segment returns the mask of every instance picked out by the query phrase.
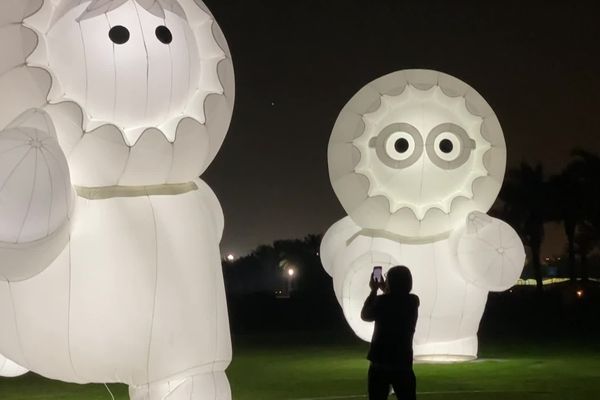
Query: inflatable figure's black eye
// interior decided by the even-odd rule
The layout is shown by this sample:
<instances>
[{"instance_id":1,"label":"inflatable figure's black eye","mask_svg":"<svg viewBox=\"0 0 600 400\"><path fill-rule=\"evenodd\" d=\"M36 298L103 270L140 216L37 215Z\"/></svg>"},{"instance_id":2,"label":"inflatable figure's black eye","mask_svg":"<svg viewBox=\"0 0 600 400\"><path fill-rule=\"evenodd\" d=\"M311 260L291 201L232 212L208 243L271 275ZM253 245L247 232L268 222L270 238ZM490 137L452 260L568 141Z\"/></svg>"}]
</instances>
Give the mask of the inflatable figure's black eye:
<instances>
[{"instance_id":1,"label":"inflatable figure's black eye","mask_svg":"<svg viewBox=\"0 0 600 400\"><path fill-rule=\"evenodd\" d=\"M440 150L445 153L448 154L452 152L454 148L454 146L451 140L447 139L443 139L439 144Z\"/></svg>"},{"instance_id":2,"label":"inflatable figure's black eye","mask_svg":"<svg viewBox=\"0 0 600 400\"><path fill-rule=\"evenodd\" d=\"M398 153L405 153L409 148L409 143L405 138L401 138L397 140L394 145L395 149Z\"/></svg>"},{"instance_id":3,"label":"inflatable figure's black eye","mask_svg":"<svg viewBox=\"0 0 600 400\"><path fill-rule=\"evenodd\" d=\"M127 28L123 26L118 25L113 27L112 27L109 32L109 37L113 43L118 44L120 45L125 43L129 40L130 36L130 32Z\"/></svg>"},{"instance_id":4,"label":"inflatable figure's black eye","mask_svg":"<svg viewBox=\"0 0 600 400\"><path fill-rule=\"evenodd\" d=\"M172 42L173 38L171 31L165 26L158 26L155 31L156 36L160 42L164 43L165 44L169 44Z\"/></svg>"}]
</instances>

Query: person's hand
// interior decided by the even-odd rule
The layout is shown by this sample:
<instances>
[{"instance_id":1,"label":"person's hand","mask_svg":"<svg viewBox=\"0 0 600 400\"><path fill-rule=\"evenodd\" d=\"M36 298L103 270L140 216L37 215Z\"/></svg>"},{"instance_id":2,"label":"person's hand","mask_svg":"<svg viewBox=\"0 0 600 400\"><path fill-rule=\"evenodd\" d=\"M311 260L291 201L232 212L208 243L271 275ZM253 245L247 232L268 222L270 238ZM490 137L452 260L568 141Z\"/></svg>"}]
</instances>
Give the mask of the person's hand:
<instances>
[{"instance_id":1,"label":"person's hand","mask_svg":"<svg viewBox=\"0 0 600 400\"><path fill-rule=\"evenodd\" d=\"M370 279L369 285L372 292L379 290L377 289L381 289L383 290L385 286L385 283L382 277L382 280L380 281L375 280L374 275L372 272Z\"/></svg>"},{"instance_id":2,"label":"person's hand","mask_svg":"<svg viewBox=\"0 0 600 400\"><path fill-rule=\"evenodd\" d=\"M372 292L377 291L377 290L379 287L379 282L375 280L373 272L370 277L369 286Z\"/></svg>"}]
</instances>

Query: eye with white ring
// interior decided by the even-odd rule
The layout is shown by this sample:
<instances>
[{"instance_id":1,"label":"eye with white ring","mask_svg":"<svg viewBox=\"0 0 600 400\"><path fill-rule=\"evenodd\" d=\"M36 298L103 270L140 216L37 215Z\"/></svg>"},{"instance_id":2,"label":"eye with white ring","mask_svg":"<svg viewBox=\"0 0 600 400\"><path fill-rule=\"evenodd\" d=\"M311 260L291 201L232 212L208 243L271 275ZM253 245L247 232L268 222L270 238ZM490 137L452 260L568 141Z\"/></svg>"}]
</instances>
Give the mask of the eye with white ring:
<instances>
[{"instance_id":1,"label":"eye with white ring","mask_svg":"<svg viewBox=\"0 0 600 400\"><path fill-rule=\"evenodd\" d=\"M443 169L455 169L461 166L467 162L475 145L474 141L463 128L455 124L450 123L446 123L437 126L430 132L427 138L426 145L427 154L432 162L439 167Z\"/></svg>"},{"instance_id":2,"label":"eye with white ring","mask_svg":"<svg viewBox=\"0 0 600 400\"><path fill-rule=\"evenodd\" d=\"M415 141L412 135L406 132L399 131L391 134L387 139L385 148L388 155L391 158L398 161L402 161L408 159L415 151Z\"/></svg>"},{"instance_id":3,"label":"eye with white ring","mask_svg":"<svg viewBox=\"0 0 600 400\"><path fill-rule=\"evenodd\" d=\"M381 162L391 168L400 169L406 168L414 164L421 156L423 152L423 138L417 129L412 125L405 123L397 123L389 125L385 128L375 137L370 141L370 147L375 148L376 153Z\"/></svg>"},{"instance_id":4,"label":"eye with white ring","mask_svg":"<svg viewBox=\"0 0 600 400\"><path fill-rule=\"evenodd\" d=\"M454 133L448 132L444 132L435 138L434 143L434 150L439 158L443 160L448 162L456 160L460 156L462 149L462 144L459 138Z\"/></svg>"}]
</instances>

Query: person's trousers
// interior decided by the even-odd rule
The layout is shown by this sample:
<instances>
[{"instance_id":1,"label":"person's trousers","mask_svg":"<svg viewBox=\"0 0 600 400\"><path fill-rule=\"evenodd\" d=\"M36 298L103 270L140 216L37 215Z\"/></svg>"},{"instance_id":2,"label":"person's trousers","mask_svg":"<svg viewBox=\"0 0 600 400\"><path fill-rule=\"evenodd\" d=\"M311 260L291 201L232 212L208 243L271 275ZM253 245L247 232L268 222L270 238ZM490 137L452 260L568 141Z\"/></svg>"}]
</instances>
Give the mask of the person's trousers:
<instances>
[{"instance_id":1,"label":"person's trousers","mask_svg":"<svg viewBox=\"0 0 600 400\"><path fill-rule=\"evenodd\" d=\"M369 400L387 400L392 386L398 400L416 400L416 378L412 368L406 369L401 369L390 367L371 364L368 374L368 386Z\"/></svg>"}]
</instances>

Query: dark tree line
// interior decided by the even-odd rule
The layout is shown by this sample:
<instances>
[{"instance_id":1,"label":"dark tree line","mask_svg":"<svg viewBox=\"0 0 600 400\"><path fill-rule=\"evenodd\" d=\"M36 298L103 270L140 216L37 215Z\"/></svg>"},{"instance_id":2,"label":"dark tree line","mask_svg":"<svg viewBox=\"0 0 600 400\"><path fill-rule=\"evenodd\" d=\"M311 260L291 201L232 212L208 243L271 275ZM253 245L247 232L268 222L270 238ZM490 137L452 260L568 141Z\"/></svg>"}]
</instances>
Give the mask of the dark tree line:
<instances>
[{"instance_id":1,"label":"dark tree line","mask_svg":"<svg viewBox=\"0 0 600 400\"><path fill-rule=\"evenodd\" d=\"M301 240L282 240L276 241L271 245L262 245L248 255L231 262L223 260L223 268L227 290L230 295L237 295L261 293L282 291L286 290L289 278L287 272L291 267L294 271L293 282L294 292L299 293L310 292L314 293L332 290L331 280L323 269L320 261L319 252L322 237L318 235L309 235Z\"/></svg>"},{"instance_id":2,"label":"dark tree line","mask_svg":"<svg viewBox=\"0 0 600 400\"><path fill-rule=\"evenodd\" d=\"M550 222L561 223L567 240L567 249L569 276L572 282L580 278L586 282L589 278L588 257L599 245L600 229L600 157L587 151L574 150L569 164L558 174L546 177L541 163L533 166L524 163L518 168L509 170L500 197L503 203L502 215L518 232L530 250L530 263L534 271L538 289L543 290L543 276L540 250L544 239L544 224Z\"/></svg>"},{"instance_id":3,"label":"dark tree line","mask_svg":"<svg viewBox=\"0 0 600 400\"><path fill-rule=\"evenodd\" d=\"M310 235L301 240L279 240L270 245L261 245L249 255L230 262L223 259L223 269L228 299L228 308L232 332L239 334L256 332L334 330L338 332L347 332L347 325L333 292L332 280L322 267L319 254L321 235ZM295 271L291 278L288 273L291 268ZM291 292L288 291L290 280L293 284Z\"/></svg>"}]
</instances>

